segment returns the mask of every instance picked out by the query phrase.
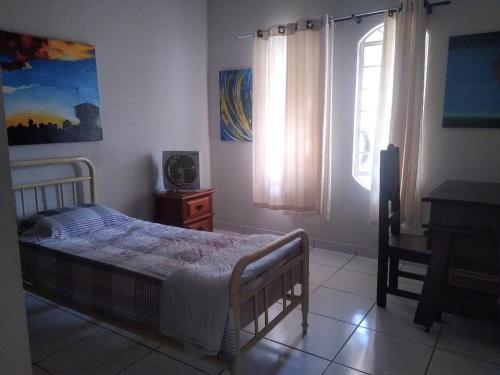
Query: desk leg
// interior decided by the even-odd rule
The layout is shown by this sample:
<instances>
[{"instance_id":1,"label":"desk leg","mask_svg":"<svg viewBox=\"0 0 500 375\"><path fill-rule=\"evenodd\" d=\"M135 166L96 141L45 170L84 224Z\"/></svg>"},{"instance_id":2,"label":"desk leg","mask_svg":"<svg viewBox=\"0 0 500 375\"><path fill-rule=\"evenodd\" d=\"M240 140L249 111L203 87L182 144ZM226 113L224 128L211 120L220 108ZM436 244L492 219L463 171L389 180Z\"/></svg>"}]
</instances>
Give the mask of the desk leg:
<instances>
[{"instance_id":1,"label":"desk leg","mask_svg":"<svg viewBox=\"0 0 500 375\"><path fill-rule=\"evenodd\" d=\"M500 238L497 237L496 243L497 267L497 302L498 318L499 323L500 321Z\"/></svg>"},{"instance_id":2,"label":"desk leg","mask_svg":"<svg viewBox=\"0 0 500 375\"><path fill-rule=\"evenodd\" d=\"M443 231L437 233L433 233L431 256L429 267L424 282L421 298L414 319L414 323L424 325L428 330L432 325L437 313L436 307L439 301L441 291L441 287L446 276L450 249L451 233Z\"/></svg>"}]
</instances>

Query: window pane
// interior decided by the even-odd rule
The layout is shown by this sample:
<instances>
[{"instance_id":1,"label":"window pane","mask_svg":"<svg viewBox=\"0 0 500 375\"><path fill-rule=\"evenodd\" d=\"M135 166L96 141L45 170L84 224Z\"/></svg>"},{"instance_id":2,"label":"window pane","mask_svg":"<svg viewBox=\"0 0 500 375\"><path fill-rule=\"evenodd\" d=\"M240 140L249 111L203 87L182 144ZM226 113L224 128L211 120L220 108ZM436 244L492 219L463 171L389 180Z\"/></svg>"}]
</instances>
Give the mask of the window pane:
<instances>
[{"instance_id":1,"label":"window pane","mask_svg":"<svg viewBox=\"0 0 500 375\"><path fill-rule=\"evenodd\" d=\"M371 177L373 165L374 145L377 110L379 95L379 88L383 46L383 25L380 26L368 33L360 42L358 49L358 61L356 103L356 119L354 136L353 159L353 175L358 182L369 190L371 186Z\"/></svg>"},{"instance_id":2,"label":"window pane","mask_svg":"<svg viewBox=\"0 0 500 375\"><path fill-rule=\"evenodd\" d=\"M377 107L378 101L378 90L362 90L361 97L361 108L359 108L363 111L375 111Z\"/></svg>"},{"instance_id":3,"label":"window pane","mask_svg":"<svg viewBox=\"0 0 500 375\"><path fill-rule=\"evenodd\" d=\"M366 38L364 42L375 42L379 41L382 42L383 40L383 30L384 30L383 26L373 32Z\"/></svg>"},{"instance_id":4,"label":"window pane","mask_svg":"<svg viewBox=\"0 0 500 375\"><path fill-rule=\"evenodd\" d=\"M361 153L367 153L371 152L372 148L372 138L370 133L360 133L358 147L358 152Z\"/></svg>"},{"instance_id":5,"label":"window pane","mask_svg":"<svg viewBox=\"0 0 500 375\"><path fill-rule=\"evenodd\" d=\"M359 117L359 131L362 132L372 131L375 127L376 119L376 113L371 111L361 111Z\"/></svg>"},{"instance_id":6,"label":"window pane","mask_svg":"<svg viewBox=\"0 0 500 375\"><path fill-rule=\"evenodd\" d=\"M367 174L371 174L373 160L372 157L372 153L362 153L358 154L358 165L357 171L360 173Z\"/></svg>"},{"instance_id":7,"label":"window pane","mask_svg":"<svg viewBox=\"0 0 500 375\"><path fill-rule=\"evenodd\" d=\"M382 56L382 45L380 44L381 45L368 46L364 47L363 54L364 55L363 64L365 66L377 66L381 64Z\"/></svg>"},{"instance_id":8,"label":"window pane","mask_svg":"<svg viewBox=\"0 0 500 375\"><path fill-rule=\"evenodd\" d=\"M378 90L379 86L380 76L380 67L365 67L364 69L363 67L362 80L362 88L365 89L369 89Z\"/></svg>"}]
</instances>

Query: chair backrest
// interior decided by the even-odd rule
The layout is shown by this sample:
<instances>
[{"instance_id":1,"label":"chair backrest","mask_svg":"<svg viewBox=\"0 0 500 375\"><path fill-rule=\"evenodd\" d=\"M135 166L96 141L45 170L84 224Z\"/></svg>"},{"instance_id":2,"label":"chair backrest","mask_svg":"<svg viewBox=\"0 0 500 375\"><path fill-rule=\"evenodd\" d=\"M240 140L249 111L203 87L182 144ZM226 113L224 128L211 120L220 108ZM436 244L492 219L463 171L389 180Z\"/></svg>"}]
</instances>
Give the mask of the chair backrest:
<instances>
[{"instance_id":1,"label":"chair backrest","mask_svg":"<svg viewBox=\"0 0 500 375\"><path fill-rule=\"evenodd\" d=\"M389 238L389 230L394 234L400 234L400 184L399 149L391 144L387 149L380 152L380 170L379 209L379 245L388 244Z\"/></svg>"}]
</instances>

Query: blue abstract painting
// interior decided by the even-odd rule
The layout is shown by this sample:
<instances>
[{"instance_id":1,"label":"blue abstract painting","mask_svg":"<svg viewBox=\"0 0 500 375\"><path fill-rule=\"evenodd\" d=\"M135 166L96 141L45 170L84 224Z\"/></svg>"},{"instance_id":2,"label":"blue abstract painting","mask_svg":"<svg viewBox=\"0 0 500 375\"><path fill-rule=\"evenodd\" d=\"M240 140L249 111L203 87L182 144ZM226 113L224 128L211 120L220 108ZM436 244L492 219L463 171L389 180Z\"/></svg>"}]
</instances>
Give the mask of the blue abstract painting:
<instances>
[{"instance_id":1,"label":"blue abstract painting","mask_svg":"<svg viewBox=\"0 0 500 375\"><path fill-rule=\"evenodd\" d=\"M443 127L462 127L483 128L500 127L500 32L476 34L451 37L449 43L448 64L444 110Z\"/></svg>"},{"instance_id":2,"label":"blue abstract painting","mask_svg":"<svg viewBox=\"0 0 500 375\"><path fill-rule=\"evenodd\" d=\"M91 141L103 140L99 109L99 97L95 51L95 47L89 44L37 37L22 34L0 31L0 65L2 72L2 89L9 145Z\"/></svg>"},{"instance_id":3,"label":"blue abstract painting","mask_svg":"<svg viewBox=\"0 0 500 375\"><path fill-rule=\"evenodd\" d=\"M220 126L221 140L226 141L252 141L252 73L250 69L234 70L220 71L219 76L220 100Z\"/></svg>"}]
</instances>

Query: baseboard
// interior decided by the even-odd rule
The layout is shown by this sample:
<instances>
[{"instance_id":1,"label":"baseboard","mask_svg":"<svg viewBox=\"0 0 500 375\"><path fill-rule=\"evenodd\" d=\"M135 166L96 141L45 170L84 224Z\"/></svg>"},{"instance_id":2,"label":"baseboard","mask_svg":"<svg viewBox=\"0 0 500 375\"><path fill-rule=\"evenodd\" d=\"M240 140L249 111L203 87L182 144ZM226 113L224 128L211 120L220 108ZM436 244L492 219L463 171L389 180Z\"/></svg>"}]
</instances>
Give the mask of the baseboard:
<instances>
[{"instance_id":1,"label":"baseboard","mask_svg":"<svg viewBox=\"0 0 500 375\"><path fill-rule=\"evenodd\" d=\"M377 248L365 247L353 244L327 240L319 238L310 237L310 243L311 247L337 251L357 255L374 258L377 258ZM272 234L281 236L287 233L257 227L240 225L218 221L214 221L214 227L217 229L240 233L247 234Z\"/></svg>"}]
</instances>

